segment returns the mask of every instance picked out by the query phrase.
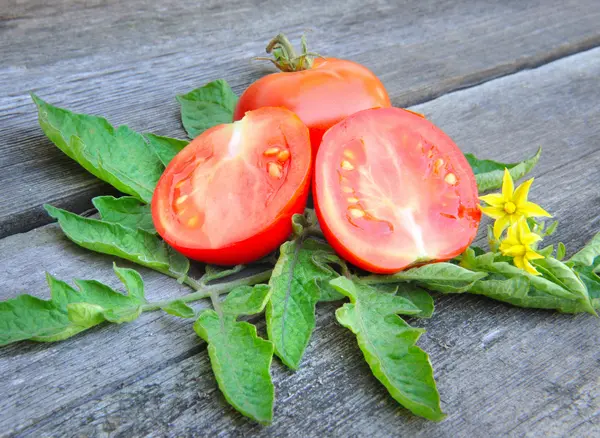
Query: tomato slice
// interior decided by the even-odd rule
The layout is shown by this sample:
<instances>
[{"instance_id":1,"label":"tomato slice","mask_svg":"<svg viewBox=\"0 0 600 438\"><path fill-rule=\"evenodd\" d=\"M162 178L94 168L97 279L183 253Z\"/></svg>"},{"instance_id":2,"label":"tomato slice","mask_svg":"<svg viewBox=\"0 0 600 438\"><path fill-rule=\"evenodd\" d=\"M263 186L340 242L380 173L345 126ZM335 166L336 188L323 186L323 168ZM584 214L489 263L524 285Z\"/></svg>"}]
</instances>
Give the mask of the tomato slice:
<instances>
[{"instance_id":1,"label":"tomato slice","mask_svg":"<svg viewBox=\"0 0 600 438\"><path fill-rule=\"evenodd\" d=\"M196 138L171 161L158 182L152 201L152 216L157 231L171 246L192 259L214 264L233 264L246 263L259 259L278 247L291 234L291 215L302 212L306 205L311 169L311 150L308 129L294 113L282 108L262 108L247 113L242 120L209 129Z\"/></svg>"},{"instance_id":2,"label":"tomato slice","mask_svg":"<svg viewBox=\"0 0 600 438\"><path fill-rule=\"evenodd\" d=\"M318 152L315 167L314 199L318 217L325 235L336 251L347 260L366 270L377 273L392 273L417 264L451 259L465 250L475 237L481 216L478 206L478 194L475 178L467 160L452 140L431 122L411 112L397 108L362 110L327 130Z\"/></svg>"}]
</instances>

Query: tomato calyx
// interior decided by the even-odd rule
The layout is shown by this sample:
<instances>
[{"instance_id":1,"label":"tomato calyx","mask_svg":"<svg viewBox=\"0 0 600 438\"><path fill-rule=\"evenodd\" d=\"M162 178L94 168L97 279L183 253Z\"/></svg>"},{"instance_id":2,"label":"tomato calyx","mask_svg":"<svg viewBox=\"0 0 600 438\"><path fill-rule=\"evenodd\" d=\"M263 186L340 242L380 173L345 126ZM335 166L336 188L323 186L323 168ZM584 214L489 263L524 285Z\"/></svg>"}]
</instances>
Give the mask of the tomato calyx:
<instances>
[{"instance_id":1,"label":"tomato calyx","mask_svg":"<svg viewBox=\"0 0 600 438\"><path fill-rule=\"evenodd\" d=\"M322 57L317 53L308 51L307 41L303 34L301 38L301 42L302 52L298 55L294 47L287 37L282 33L278 33L268 44L266 48L266 52L273 55L273 58L267 57L256 57L257 60L265 60L271 62L282 72L294 72L311 69L314 61L314 57Z\"/></svg>"}]
</instances>

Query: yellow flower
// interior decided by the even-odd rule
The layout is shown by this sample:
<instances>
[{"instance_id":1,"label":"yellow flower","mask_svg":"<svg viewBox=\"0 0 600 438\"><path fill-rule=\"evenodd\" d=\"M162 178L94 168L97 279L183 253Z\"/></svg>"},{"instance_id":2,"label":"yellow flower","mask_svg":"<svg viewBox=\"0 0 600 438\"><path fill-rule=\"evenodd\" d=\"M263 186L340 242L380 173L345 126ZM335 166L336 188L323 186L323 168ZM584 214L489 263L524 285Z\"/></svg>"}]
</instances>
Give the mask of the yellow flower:
<instances>
[{"instance_id":1,"label":"yellow flower","mask_svg":"<svg viewBox=\"0 0 600 438\"><path fill-rule=\"evenodd\" d=\"M526 219L522 217L514 224L508 228L507 237L500 243L500 250L503 255L513 257L514 265L533 275L541 275L529 261L533 260L545 258L530 247L542 238L538 234L531 232L527 223Z\"/></svg>"},{"instance_id":2,"label":"yellow flower","mask_svg":"<svg viewBox=\"0 0 600 438\"><path fill-rule=\"evenodd\" d=\"M524 182L515 190L513 180L506 167L503 178L502 193L485 195L479 198L490 206L480 208L483 213L495 220L493 229L495 238L499 239L503 231L508 227L516 223L520 218L539 217L551 217L551 215L538 205L528 201L528 192L534 180L533 178Z\"/></svg>"}]
</instances>

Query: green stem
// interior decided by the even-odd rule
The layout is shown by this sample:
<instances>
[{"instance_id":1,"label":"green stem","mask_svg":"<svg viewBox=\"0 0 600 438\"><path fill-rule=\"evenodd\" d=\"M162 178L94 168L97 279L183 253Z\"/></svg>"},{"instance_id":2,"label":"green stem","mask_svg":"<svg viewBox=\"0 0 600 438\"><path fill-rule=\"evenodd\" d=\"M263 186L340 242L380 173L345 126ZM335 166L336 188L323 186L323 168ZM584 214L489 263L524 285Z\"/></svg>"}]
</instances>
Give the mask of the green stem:
<instances>
[{"instance_id":1,"label":"green stem","mask_svg":"<svg viewBox=\"0 0 600 438\"><path fill-rule=\"evenodd\" d=\"M209 297L218 299L219 295L226 293L239 286L248 285L253 285L267 281L271 277L272 270L271 269L246 277L227 282L219 283L211 285L204 285L188 277L184 283L196 289L196 292L177 298L149 303L142 306L142 311L153 311L158 310L171 304L176 301L187 302L197 301Z\"/></svg>"}]
</instances>

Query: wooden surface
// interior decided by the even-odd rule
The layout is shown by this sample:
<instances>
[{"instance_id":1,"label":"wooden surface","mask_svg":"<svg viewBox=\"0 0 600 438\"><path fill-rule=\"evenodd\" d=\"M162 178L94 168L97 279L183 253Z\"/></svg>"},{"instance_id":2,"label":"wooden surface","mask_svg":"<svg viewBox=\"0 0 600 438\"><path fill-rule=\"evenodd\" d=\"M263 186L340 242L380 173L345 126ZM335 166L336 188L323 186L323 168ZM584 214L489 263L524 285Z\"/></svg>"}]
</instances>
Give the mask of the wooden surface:
<instances>
[{"instance_id":1,"label":"wooden surface","mask_svg":"<svg viewBox=\"0 0 600 438\"><path fill-rule=\"evenodd\" d=\"M532 194L562 222L557 237L573 251L600 229L600 47L600 5L597 1L493 2L417 2L413 4L344 2L343 6L324 2L283 7L280 3L168 2L155 7L149 2L43 2L29 1L0 4L0 236L0 300L25 292L45 297L44 270L62 279L95 278L116 285L111 258L94 254L73 245L40 213L40 203L51 202L80 212L91 207L90 196L110 191L67 159L43 137L27 94L31 90L53 103L80 111L105 115L114 123L126 123L138 130L183 137L173 96L221 76L230 81L237 93L268 69L246 61L260 52L266 40L281 28L296 37L309 26L315 51L361 61L381 76L396 106L412 105L447 132L465 151L500 160L518 160L544 146ZM57 344L22 343L0 349L0 434L4 436L179 436L192 435L253 436L600 436L600 321L587 315L574 316L518 309L476 296L436 297L436 312L432 320L411 322L428 330L419 343L431 355L447 420L437 425L412 416L394 402L370 373L351 334L334 321L335 304L319 305L317 328L300 371L293 373L274 361L273 373L277 394L275 421L268 429L247 421L227 405L215 386L203 342L193 334L191 323L156 311L126 325L104 325ZM149 299L156 300L188 293L185 287L141 267Z\"/></svg>"}]
</instances>

